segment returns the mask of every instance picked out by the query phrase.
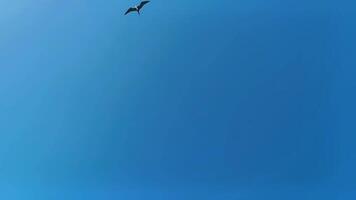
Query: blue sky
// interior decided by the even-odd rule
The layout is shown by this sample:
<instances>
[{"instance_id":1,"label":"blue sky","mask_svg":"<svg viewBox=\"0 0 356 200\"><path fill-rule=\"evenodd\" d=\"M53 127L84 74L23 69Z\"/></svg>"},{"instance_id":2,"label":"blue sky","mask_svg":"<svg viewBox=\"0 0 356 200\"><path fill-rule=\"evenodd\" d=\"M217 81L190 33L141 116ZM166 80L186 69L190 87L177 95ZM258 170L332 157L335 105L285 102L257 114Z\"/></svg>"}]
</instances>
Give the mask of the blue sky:
<instances>
[{"instance_id":1,"label":"blue sky","mask_svg":"<svg viewBox=\"0 0 356 200\"><path fill-rule=\"evenodd\" d=\"M15 0L0 3L0 55L0 197L7 199L242 199L252 200L273 199L353 199L355 178L352 140L356 129L353 122L355 110L353 91L355 87L353 49L354 40L353 15L347 4L334 5L328 1L283 1L275 0L227 1L153 1L144 8L141 16L122 14L137 1L117 0L99 1Z\"/></svg>"}]
</instances>

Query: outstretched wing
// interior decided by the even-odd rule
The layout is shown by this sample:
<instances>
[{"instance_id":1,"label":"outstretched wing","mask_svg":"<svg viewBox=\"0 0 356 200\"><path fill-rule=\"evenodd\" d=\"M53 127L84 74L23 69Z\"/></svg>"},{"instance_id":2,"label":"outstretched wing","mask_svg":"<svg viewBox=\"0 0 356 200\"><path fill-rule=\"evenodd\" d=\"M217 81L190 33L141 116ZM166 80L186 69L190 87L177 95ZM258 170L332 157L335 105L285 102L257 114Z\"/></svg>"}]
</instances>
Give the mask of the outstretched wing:
<instances>
[{"instance_id":1,"label":"outstretched wing","mask_svg":"<svg viewBox=\"0 0 356 200\"><path fill-rule=\"evenodd\" d=\"M137 9L132 7L128 9L125 14L126 15L131 12L136 11L136 10Z\"/></svg>"},{"instance_id":2,"label":"outstretched wing","mask_svg":"<svg viewBox=\"0 0 356 200\"><path fill-rule=\"evenodd\" d=\"M141 5L138 5L138 9L140 9L146 4L150 2L151 1L143 1L139 4Z\"/></svg>"}]
</instances>

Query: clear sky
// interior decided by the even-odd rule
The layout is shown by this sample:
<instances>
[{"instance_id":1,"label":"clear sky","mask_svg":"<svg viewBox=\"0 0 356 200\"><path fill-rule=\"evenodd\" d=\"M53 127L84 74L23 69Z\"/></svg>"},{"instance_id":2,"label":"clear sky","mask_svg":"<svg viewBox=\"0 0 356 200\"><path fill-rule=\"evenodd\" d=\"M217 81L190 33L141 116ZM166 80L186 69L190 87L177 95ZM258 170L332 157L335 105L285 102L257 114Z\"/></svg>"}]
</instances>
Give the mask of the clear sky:
<instances>
[{"instance_id":1,"label":"clear sky","mask_svg":"<svg viewBox=\"0 0 356 200\"><path fill-rule=\"evenodd\" d=\"M154 0L144 8L140 16L135 14L123 15L127 8L138 2L130 0L13 0L0 2L0 198L10 200L85 199L89 200L104 199L154 200L158 199L189 200L197 199L246 200L354 199L356 195L354 154L356 97L353 93L356 85L354 52L355 17L347 2L333 5L331 1L307 0L292 1L270 0L229 1L175 0L168 1Z\"/></svg>"}]
</instances>

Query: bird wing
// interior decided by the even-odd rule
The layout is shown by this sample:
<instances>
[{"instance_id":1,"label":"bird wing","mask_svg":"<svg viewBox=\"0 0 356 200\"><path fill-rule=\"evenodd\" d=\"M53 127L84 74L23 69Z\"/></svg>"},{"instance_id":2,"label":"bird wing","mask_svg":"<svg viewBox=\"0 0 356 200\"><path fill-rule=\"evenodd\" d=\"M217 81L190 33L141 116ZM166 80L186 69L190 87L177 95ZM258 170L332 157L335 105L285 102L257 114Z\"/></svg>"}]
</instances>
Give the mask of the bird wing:
<instances>
[{"instance_id":1,"label":"bird wing","mask_svg":"<svg viewBox=\"0 0 356 200\"><path fill-rule=\"evenodd\" d=\"M125 14L126 15L131 12L133 11L137 11L135 10L137 9L132 7L128 9Z\"/></svg>"},{"instance_id":2,"label":"bird wing","mask_svg":"<svg viewBox=\"0 0 356 200\"><path fill-rule=\"evenodd\" d=\"M141 5L138 5L138 9L140 9L146 4L150 2L151 1L143 1L139 4Z\"/></svg>"}]
</instances>

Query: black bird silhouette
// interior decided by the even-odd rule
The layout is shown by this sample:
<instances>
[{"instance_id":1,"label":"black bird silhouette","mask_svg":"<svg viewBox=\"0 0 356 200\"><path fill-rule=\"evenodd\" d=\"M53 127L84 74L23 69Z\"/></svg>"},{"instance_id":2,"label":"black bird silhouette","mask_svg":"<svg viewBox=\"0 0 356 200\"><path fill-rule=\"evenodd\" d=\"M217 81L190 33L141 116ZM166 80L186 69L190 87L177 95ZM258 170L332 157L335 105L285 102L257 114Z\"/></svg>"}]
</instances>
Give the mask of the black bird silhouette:
<instances>
[{"instance_id":1,"label":"black bird silhouette","mask_svg":"<svg viewBox=\"0 0 356 200\"><path fill-rule=\"evenodd\" d=\"M125 15L129 14L128 13L136 11L139 15L140 14L140 10L144 7L144 5L150 2L151 1L142 1L140 4L134 7L130 7L126 12Z\"/></svg>"}]
</instances>

